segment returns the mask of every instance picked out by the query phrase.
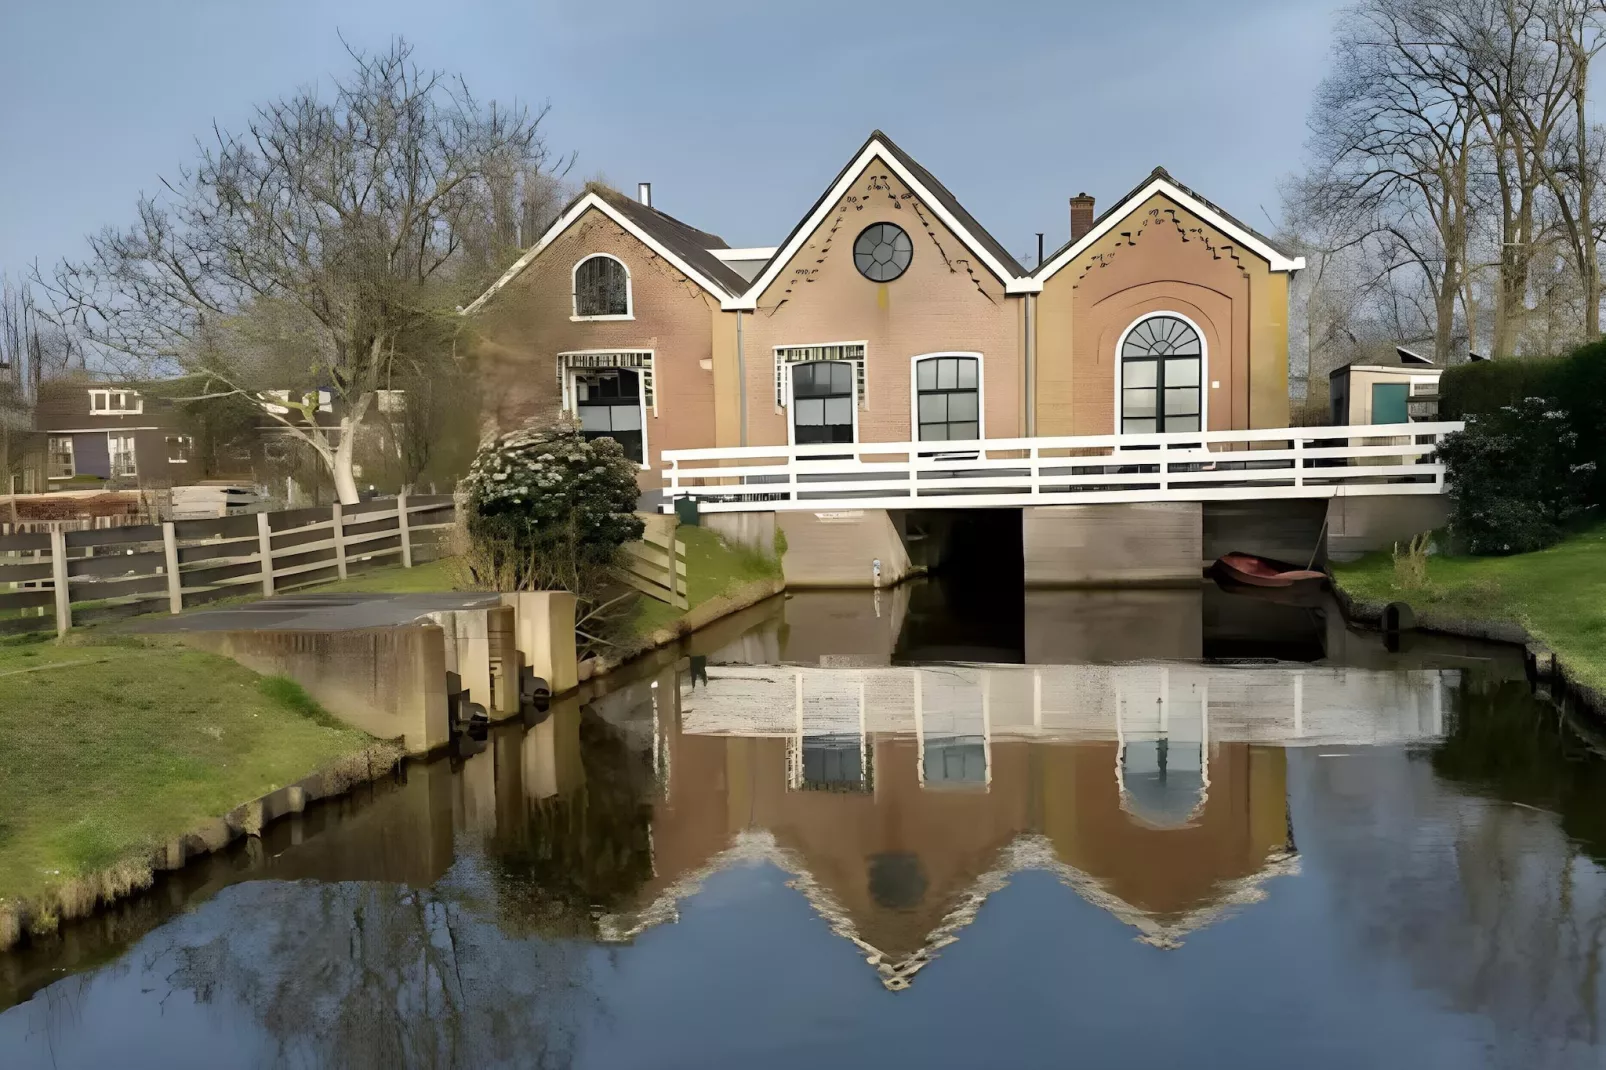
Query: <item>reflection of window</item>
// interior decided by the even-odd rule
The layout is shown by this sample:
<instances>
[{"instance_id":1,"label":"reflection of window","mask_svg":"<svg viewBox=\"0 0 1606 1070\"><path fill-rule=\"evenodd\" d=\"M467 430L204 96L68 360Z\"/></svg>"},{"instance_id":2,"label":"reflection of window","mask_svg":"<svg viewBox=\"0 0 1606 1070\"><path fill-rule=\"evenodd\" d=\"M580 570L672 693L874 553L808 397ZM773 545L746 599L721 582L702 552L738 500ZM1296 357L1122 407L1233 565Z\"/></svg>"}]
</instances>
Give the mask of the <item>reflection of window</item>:
<instances>
[{"instance_id":1,"label":"reflection of window","mask_svg":"<svg viewBox=\"0 0 1606 1070\"><path fill-rule=\"evenodd\" d=\"M166 436L167 454L168 462L177 464L190 462L194 452L194 439L190 436L184 435Z\"/></svg>"},{"instance_id":2,"label":"reflection of window","mask_svg":"<svg viewBox=\"0 0 1606 1070\"><path fill-rule=\"evenodd\" d=\"M870 787L866 766L868 756L863 746L863 737L856 733L832 733L804 736L802 742L802 790L869 791Z\"/></svg>"},{"instance_id":3,"label":"reflection of window","mask_svg":"<svg viewBox=\"0 0 1606 1070\"><path fill-rule=\"evenodd\" d=\"M854 370L849 363L841 361L821 361L792 365L792 414L796 444L849 443L854 441Z\"/></svg>"},{"instance_id":4,"label":"reflection of window","mask_svg":"<svg viewBox=\"0 0 1606 1070\"><path fill-rule=\"evenodd\" d=\"M926 738L924 746L923 778L927 785L956 785L983 784L987 782L987 764L985 742L982 736L952 736L954 737Z\"/></svg>"},{"instance_id":5,"label":"reflection of window","mask_svg":"<svg viewBox=\"0 0 1606 1070\"><path fill-rule=\"evenodd\" d=\"M980 437L979 380L979 360L974 357L955 356L922 359L916 365L918 440L973 440Z\"/></svg>"},{"instance_id":6,"label":"reflection of window","mask_svg":"<svg viewBox=\"0 0 1606 1070\"><path fill-rule=\"evenodd\" d=\"M629 458L639 464L645 464L643 433L643 412L639 373L630 369L609 369L586 372L576 372L574 382L574 399L584 437L589 440L604 437L612 438L620 444Z\"/></svg>"},{"instance_id":7,"label":"reflection of window","mask_svg":"<svg viewBox=\"0 0 1606 1070\"><path fill-rule=\"evenodd\" d=\"M47 477L52 479L71 478L76 474L75 469L73 441L70 436L50 436L48 440L47 465Z\"/></svg>"},{"instance_id":8,"label":"reflection of window","mask_svg":"<svg viewBox=\"0 0 1606 1070\"><path fill-rule=\"evenodd\" d=\"M609 256L597 255L581 261L574 270L574 313L577 317L630 316L629 276L623 263Z\"/></svg>"},{"instance_id":9,"label":"reflection of window","mask_svg":"<svg viewBox=\"0 0 1606 1070\"><path fill-rule=\"evenodd\" d=\"M1127 334L1121 345L1121 433L1141 433L1200 430L1203 345L1198 334L1188 323L1174 316L1155 316L1139 321Z\"/></svg>"},{"instance_id":10,"label":"reflection of window","mask_svg":"<svg viewBox=\"0 0 1606 1070\"><path fill-rule=\"evenodd\" d=\"M291 453L291 443L287 436L281 435L267 437L264 442L264 456L268 461L281 462L288 460Z\"/></svg>"},{"instance_id":11,"label":"reflection of window","mask_svg":"<svg viewBox=\"0 0 1606 1070\"><path fill-rule=\"evenodd\" d=\"M405 391L383 389L376 391L377 411L381 414L398 414L405 411Z\"/></svg>"},{"instance_id":12,"label":"reflection of window","mask_svg":"<svg viewBox=\"0 0 1606 1070\"><path fill-rule=\"evenodd\" d=\"M134 435L127 433L113 433L108 433L108 442L110 465L110 474L112 478L131 478L137 476Z\"/></svg>"},{"instance_id":13,"label":"reflection of window","mask_svg":"<svg viewBox=\"0 0 1606 1070\"><path fill-rule=\"evenodd\" d=\"M92 415L108 415L141 414L143 409L143 400L137 392L124 390L90 390L90 410Z\"/></svg>"}]
</instances>

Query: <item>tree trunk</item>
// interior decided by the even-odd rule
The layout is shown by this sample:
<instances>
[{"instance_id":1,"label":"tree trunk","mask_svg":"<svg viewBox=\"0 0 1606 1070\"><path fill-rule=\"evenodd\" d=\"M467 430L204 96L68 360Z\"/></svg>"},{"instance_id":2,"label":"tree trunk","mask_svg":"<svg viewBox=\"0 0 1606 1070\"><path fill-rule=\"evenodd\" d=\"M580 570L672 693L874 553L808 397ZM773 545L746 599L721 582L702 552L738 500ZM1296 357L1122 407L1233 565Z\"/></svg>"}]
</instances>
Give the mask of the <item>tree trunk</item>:
<instances>
[{"instance_id":1,"label":"tree trunk","mask_svg":"<svg viewBox=\"0 0 1606 1070\"><path fill-rule=\"evenodd\" d=\"M1579 265L1585 305L1585 342L1593 342L1600 337L1600 290L1598 257L1595 249L1591 203L1595 178L1587 151L1587 126L1586 105L1587 81L1590 58L1582 40L1584 29L1580 26L1577 47L1577 82L1575 94L1575 120L1577 124L1577 152L1579 175Z\"/></svg>"},{"instance_id":2,"label":"tree trunk","mask_svg":"<svg viewBox=\"0 0 1606 1070\"><path fill-rule=\"evenodd\" d=\"M359 502L359 493L353 471L353 462L356 439L364 416L374 397L373 392L362 392L342 416L340 424L340 440L331 457L326 459L329 463L338 499L343 506Z\"/></svg>"}]
</instances>

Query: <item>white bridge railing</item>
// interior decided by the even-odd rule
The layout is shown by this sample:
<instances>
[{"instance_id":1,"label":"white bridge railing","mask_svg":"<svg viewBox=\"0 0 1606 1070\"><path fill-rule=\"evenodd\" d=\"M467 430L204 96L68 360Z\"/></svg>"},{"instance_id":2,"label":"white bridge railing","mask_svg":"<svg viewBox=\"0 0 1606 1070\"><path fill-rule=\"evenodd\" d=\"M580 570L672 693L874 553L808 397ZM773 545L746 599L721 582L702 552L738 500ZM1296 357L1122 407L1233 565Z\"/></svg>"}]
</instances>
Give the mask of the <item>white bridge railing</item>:
<instances>
[{"instance_id":1,"label":"white bridge railing","mask_svg":"<svg viewBox=\"0 0 1606 1070\"><path fill-rule=\"evenodd\" d=\"M1041 505L1443 493L1444 471L1434 454L1443 435L1462 430L1462 423L1430 423L934 442L868 442L799 446L754 446L664 451L665 494L671 499L694 496L705 513L852 508L972 508Z\"/></svg>"}]
</instances>

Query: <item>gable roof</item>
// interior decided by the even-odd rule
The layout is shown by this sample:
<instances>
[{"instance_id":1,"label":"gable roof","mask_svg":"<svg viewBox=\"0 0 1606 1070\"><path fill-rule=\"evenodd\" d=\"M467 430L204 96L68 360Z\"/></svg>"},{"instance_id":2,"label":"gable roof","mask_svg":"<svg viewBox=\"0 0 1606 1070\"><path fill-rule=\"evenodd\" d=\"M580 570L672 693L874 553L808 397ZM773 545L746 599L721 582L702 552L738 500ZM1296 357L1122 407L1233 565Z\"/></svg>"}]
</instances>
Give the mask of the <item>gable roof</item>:
<instances>
[{"instance_id":1,"label":"gable roof","mask_svg":"<svg viewBox=\"0 0 1606 1070\"><path fill-rule=\"evenodd\" d=\"M743 293L748 285L744 278L714 255L710 250L727 248L727 243L716 235L701 231L675 218L612 190L597 188L585 191L569 203L539 240L527 250L481 295L461 311L464 316L475 313L505 286L511 282L555 240L589 211L594 209L601 212L684 273L690 279L722 301Z\"/></svg>"},{"instance_id":2,"label":"gable roof","mask_svg":"<svg viewBox=\"0 0 1606 1070\"><path fill-rule=\"evenodd\" d=\"M832 208L872 162L880 158L982 262L1004 284L1006 293L1038 292L1041 287L990 233L985 230L948 189L881 131L875 130L778 248L776 252L740 298L723 304L726 309L750 310L756 308L757 299L824 220Z\"/></svg>"},{"instance_id":3,"label":"gable roof","mask_svg":"<svg viewBox=\"0 0 1606 1070\"><path fill-rule=\"evenodd\" d=\"M1118 225L1133 209L1158 193L1166 196L1267 262L1273 271L1295 271L1305 267L1304 258L1292 254L1273 240L1250 227L1176 180L1162 167L1156 167L1146 179L1099 216L1085 235L1066 244L1049 256L1031 275L1040 282L1046 280Z\"/></svg>"}]
</instances>

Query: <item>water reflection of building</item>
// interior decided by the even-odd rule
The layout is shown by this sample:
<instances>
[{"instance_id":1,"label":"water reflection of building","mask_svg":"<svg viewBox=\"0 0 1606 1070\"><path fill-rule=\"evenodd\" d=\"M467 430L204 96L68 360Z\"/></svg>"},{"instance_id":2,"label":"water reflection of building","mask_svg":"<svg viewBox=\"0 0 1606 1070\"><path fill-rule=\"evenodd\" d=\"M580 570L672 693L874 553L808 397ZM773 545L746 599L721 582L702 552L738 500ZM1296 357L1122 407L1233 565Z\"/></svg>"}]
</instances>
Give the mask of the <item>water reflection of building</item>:
<instances>
[{"instance_id":1,"label":"water reflection of building","mask_svg":"<svg viewBox=\"0 0 1606 1070\"><path fill-rule=\"evenodd\" d=\"M901 988L971 921L982 902L1020 870L1045 870L1161 947L1176 947L1188 932L1264 895L1263 882L1297 868L1287 808L1285 745L1395 742L1435 734L1454 674L1169 665L1131 666L954 666L835 669L759 666L712 666L707 686L658 689L676 697L679 731L660 715L676 779L653 815L654 874L630 908L604 918L603 935L620 940L676 916L676 907L712 870L762 859L781 867L836 933L854 942L890 988Z\"/></svg>"}]
</instances>

